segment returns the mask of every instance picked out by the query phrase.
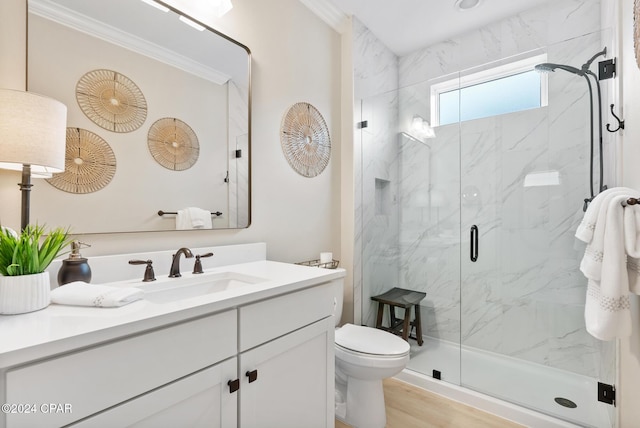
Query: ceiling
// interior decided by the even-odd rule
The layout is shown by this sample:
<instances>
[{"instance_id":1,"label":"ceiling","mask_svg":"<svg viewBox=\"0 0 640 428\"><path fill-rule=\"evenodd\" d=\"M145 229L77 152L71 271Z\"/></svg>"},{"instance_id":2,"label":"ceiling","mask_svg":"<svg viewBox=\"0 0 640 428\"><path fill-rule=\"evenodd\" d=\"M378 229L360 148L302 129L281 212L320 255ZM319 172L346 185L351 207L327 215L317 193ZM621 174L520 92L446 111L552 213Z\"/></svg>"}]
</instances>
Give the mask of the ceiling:
<instances>
[{"instance_id":1,"label":"ceiling","mask_svg":"<svg viewBox=\"0 0 640 428\"><path fill-rule=\"evenodd\" d=\"M481 0L478 7L465 11L460 11L454 6L455 0L311 0L315 3L326 3L326 7L332 7L345 14L354 16L367 27L391 50L397 55L402 56L415 50L486 25L545 3L550 0Z\"/></svg>"}]
</instances>

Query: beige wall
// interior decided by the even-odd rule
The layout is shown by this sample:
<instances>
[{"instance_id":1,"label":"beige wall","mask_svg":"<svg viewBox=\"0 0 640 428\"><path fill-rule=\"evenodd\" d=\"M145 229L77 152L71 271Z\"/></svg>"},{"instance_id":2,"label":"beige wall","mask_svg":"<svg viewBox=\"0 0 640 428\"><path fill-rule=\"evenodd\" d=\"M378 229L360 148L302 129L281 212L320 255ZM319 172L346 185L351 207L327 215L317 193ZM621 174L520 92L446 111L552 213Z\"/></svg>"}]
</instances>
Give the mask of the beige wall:
<instances>
[{"instance_id":1,"label":"beige wall","mask_svg":"<svg viewBox=\"0 0 640 428\"><path fill-rule=\"evenodd\" d=\"M172 249L185 246L221 245L252 242L267 242L269 259L291 262L319 258L320 251L333 251L336 258L340 258L340 188L341 108L340 85L341 41L339 35L297 0L234 0L234 9L221 19L215 19L202 12L205 1L173 0L173 4L190 8L187 13L234 38L251 48L253 57L252 68L252 225L245 230L84 235L80 238L93 246L83 252L86 256L138 251ZM332 158L324 173L314 178L304 178L290 168L282 153L279 132L282 116L291 105L301 101L309 102L318 108L328 124L332 138ZM26 0L1 0L0 5L0 87L24 88ZM0 223L19 227L20 199L17 184L21 179L18 173L0 171Z\"/></svg>"}]
</instances>

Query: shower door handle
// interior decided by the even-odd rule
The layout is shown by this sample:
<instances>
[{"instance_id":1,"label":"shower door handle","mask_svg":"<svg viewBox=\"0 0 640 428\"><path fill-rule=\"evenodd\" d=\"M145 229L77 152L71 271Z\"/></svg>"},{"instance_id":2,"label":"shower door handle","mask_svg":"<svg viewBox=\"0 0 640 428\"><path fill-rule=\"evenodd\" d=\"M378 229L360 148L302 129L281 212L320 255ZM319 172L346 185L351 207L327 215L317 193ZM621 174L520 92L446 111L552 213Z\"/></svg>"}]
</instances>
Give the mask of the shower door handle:
<instances>
[{"instance_id":1,"label":"shower door handle","mask_svg":"<svg viewBox=\"0 0 640 428\"><path fill-rule=\"evenodd\" d=\"M473 225L470 230L470 259L472 262L476 262L478 258L479 250L479 236L478 229L477 225Z\"/></svg>"}]
</instances>

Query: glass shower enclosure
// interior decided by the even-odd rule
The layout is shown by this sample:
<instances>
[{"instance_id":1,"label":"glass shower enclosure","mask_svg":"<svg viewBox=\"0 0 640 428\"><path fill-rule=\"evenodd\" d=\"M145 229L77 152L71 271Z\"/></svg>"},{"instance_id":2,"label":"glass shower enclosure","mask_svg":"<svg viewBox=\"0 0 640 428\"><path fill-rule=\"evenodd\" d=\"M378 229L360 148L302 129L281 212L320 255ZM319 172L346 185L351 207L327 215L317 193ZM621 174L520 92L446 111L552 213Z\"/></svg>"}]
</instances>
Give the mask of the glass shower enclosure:
<instances>
[{"instance_id":1,"label":"glass shower enclosure","mask_svg":"<svg viewBox=\"0 0 640 428\"><path fill-rule=\"evenodd\" d=\"M396 287L426 292L426 298L421 302L423 346L411 339L411 358L408 369L587 427L614 427L613 407L597 400L598 383L615 384L615 342L601 342L587 334L584 325L585 278L578 269L585 250L573 236L582 217L584 199L590 197L590 123L589 89L583 77L560 71L543 76L541 106L465 120L464 93L456 91L458 120L430 128L426 122L439 123L434 111L434 90L445 81L457 80L457 89L466 87L469 76L526 58L546 58L545 62L579 66L612 40L609 30L596 29L591 22L577 35L512 55L496 54L494 58L471 58L473 65L458 62L456 71L444 73L415 72L418 55L400 59L400 89L361 100L360 115L366 126L359 130L360 162L360 194L361 254L362 324L375 326L377 306L370 298ZM604 183L614 187L609 136L604 136L605 183L597 181L598 150L595 146L595 189ZM612 81L601 80L602 104L606 106ZM555 3L556 10L571 6L580 2L566 1ZM402 75L403 60L413 65L405 68L410 78ZM459 44L454 56L465 54ZM594 130L597 145L597 117Z\"/></svg>"}]
</instances>

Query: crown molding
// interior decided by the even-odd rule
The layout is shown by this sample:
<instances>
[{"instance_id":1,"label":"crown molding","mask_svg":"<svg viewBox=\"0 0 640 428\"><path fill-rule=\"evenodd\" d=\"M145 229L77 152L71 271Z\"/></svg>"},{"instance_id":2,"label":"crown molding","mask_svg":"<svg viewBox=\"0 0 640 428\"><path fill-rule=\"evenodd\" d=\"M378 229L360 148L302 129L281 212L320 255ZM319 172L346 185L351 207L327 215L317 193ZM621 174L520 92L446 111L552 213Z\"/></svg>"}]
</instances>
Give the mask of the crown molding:
<instances>
[{"instance_id":1,"label":"crown molding","mask_svg":"<svg viewBox=\"0 0 640 428\"><path fill-rule=\"evenodd\" d=\"M305 6L335 30L342 34L345 30L347 25L348 17L344 12L327 0L300 0Z\"/></svg>"},{"instance_id":2,"label":"crown molding","mask_svg":"<svg viewBox=\"0 0 640 428\"><path fill-rule=\"evenodd\" d=\"M41 17L58 23L81 32L167 64L212 82L223 85L231 78L221 72L175 52L136 36L121 31L100 21L89 18L72 10L53 4L47 0L29 0L29 12Z\"/></svg>"}]
</instances>

